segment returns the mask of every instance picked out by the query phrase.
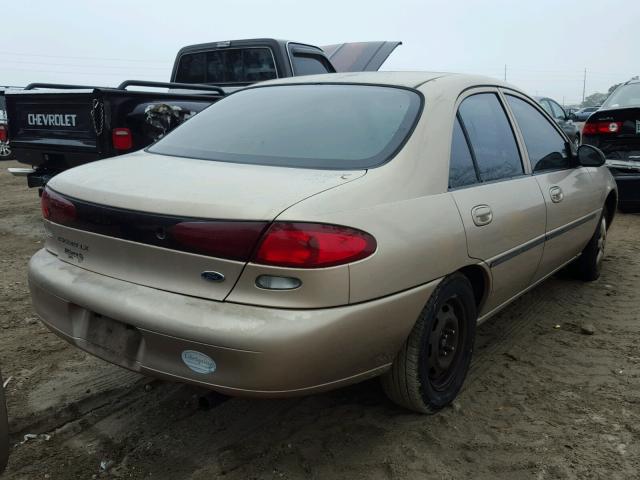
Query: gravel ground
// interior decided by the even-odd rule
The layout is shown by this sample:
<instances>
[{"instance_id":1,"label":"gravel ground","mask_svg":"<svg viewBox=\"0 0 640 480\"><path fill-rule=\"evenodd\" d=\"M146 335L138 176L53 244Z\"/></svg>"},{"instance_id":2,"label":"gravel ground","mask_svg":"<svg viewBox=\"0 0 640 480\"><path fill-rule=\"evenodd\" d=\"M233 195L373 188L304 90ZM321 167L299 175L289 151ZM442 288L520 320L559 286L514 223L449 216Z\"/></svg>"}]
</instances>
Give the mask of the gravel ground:
<instances>
[{"instance_id":1,"label":"gravel ground","mask_svg":"<svg viewBox=\"0 0 640 480\"><path fill-rule=\"evenodd\" d=\"M420 416L395 407L386 398L375 380L325 394L284 400L254 400L211 397L212 409L198 407L203 391L194 387L149 379L92 358L57 338L38 322L31 307L26 280L27 259L42 246L37 193L26 188L24 179L11 178L3 169L16 164L3 162L0 173L0 332L0 361L5 379L12 377L7 387L12 449L6 479L160 478L165 479L432 479L619 479L640 478L640 216L618 215L612 228L602 277L590 285L565 278L552 278L479 327L475 357L464 390L453 406L434 416ZM22 443L26 433L45 434ZM589 323L596 331L590 336L582 331Z\"/></svg>"}]
</instances>

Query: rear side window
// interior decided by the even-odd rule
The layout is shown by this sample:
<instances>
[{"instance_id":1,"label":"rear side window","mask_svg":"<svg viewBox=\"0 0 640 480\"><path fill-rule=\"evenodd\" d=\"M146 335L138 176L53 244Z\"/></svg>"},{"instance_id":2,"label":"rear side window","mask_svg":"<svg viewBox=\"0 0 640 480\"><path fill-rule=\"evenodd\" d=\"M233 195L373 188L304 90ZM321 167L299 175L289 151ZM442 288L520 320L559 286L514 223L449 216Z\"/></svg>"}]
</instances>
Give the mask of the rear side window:
<instances>
[{"instance_id":1,"label":"rear side window","mask_svg":"<svg viewBox=\"0 0 640 480\"><path fill-rule=\"evenodd\" d=\"M569 168L569 160L566 149L567 145L565 140L545 117L529 103L517 97L510 95L506 95L507 100L523 135L533 172L556 169Z\"/></svg>"},{"instance_id":2,"label":"rear side window","mask_svg":"<svg viewBox=\"0 0 640 480\"><path fill-rule=\"evenodd\" d=\"M603 105L603 108L613 108L635 106L640 106L640 83L631 83L625 85L619 86L606 100Z\"/></svg>"},{"instance_id":3,"label":"rear side window","mask_svg":"<svg viewBox=\"0 0 640 480\"><path fill-rule=\"evenodd\" d=\"M297 76L330 73L330 71L321 57L309 55L294 54L292 58L294 74Z\"/></svg>"},{"instance_id":4,"label":"rear side window","mask_svg":"<svg viewBox=\"0 0 640 480\"><path fill-rule=\"evenodd\" d=\"M460 104L459 113L462 124L466 130L482 181L491 181L518 176L524 173L522 163L514 135L504 110L496 94L492 93L483 93L468 97Z\"/></svg>"},{"instance_id":5,"label":"rear side window","mask_svg":"<svg viewBox=\"0 0 640 480\"><path fill-rule=\"evenodd\" d=\"M239 91L215 103L174 130L148 149L148 152L217 161L306 168L333 169L358 169L374 167L387 161L401 146L415 125L421 108L422 98L416 91L400 88L363 85L327 84L304 84L251 88Z\"/></svg>"},{"instance_id":6,"label":"rear side window","mask_svg":"<svg viewBox=\"0 0 640 480\"><path fill-rule=\"evenodd\" d=\"M458 188L476 183L478 180L471 153L466 139L458 118L456 118L454 125L452 139L449 178L449 189Z\"/></svg>"},{"instance_id":7,"label":"rear side window","mask_svg":"<svg viewBox=\"0 0 640 480\"><path fill-rule=\"evenodd\" d=\"M186 54L181 57L175 81L183 83L248 83L277 78L277 74L273 56L270 48L232 48L192 54Z\"/></svg>"}]
</instances>

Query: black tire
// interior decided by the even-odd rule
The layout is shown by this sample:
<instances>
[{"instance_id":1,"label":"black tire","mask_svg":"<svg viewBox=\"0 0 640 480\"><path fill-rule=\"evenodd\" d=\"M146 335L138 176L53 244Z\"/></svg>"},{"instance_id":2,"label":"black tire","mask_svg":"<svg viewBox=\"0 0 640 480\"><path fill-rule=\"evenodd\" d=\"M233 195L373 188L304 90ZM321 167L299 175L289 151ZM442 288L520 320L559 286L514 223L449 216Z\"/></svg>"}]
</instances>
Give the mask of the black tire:
<instances>
[{"instance_id":1,"label":"black tire","mask_svg":"<svg viewBox=\"0 0 640 480\"><path fill-rule=\"evenodd\" d=\"M384 374L381 380L384 389L389 398L400 406L417 412L431 414L451 403L459 393L469 368L473 350L477 318L475 299L472 287L467 277L458 272L447 277L438 285L421 313L408 338L397 355L389 371Z\"/></svg>"},{"instance_id":2,"label":"black tire","mask_svg":"<svg viewBox=\"0 0 640 480\"><path fill-rule=\"evenodd\" d=\"M607 220L607 209L604 207L594 233L591 239L578 258L575 263L575 271L578 277L585 281L595 281L600 277L602 261L604 257L608 227Z\"/></svg>"}]
</instances>

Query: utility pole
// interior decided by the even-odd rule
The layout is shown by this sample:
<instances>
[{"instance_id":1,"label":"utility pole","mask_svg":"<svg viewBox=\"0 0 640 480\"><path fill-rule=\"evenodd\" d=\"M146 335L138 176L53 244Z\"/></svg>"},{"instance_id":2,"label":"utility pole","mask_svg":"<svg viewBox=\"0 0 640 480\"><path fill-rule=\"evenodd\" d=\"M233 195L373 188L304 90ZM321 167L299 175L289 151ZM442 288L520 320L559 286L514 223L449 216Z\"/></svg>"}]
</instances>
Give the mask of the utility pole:
<instances>
[{"instance_id":1,"label":"utility pole","mask_svg":"<svg viewBox=\"0 0 640 480\"><path fill-rule=\"evenodd\" d=\"M582 103L584 103L585 99L586 81L586 76L587 70L585 67L584 71L583 86Z\"/></svg>"},{"instance_id":2,"label":"utility pole","mask_svg":"<svg viewBox=\"0 0 640 480\"><path fill-rule=\"evenodd\" d=\"M504 80L506 83L507 77L507 64L505 64L504 69Z\"/></svg>"}]
</instances>

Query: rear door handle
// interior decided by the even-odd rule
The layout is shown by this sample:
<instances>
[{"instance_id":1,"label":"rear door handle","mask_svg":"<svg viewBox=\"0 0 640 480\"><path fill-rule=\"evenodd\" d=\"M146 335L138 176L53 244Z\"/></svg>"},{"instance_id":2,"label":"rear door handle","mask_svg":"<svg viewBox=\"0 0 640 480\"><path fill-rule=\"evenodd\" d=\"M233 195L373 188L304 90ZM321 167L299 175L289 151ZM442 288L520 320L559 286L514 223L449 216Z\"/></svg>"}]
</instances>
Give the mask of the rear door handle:
<instances>
[{"instance_id":1,"label":"rear door handle","mask_svg":"<svg viewBox=\"0 0 640 480\"><path fill-rule=\"evenodd\" d=\"M557 203L561 202L563 200L564 196L563 192L561 188L557 186L552 186L549 191L552 202Z\"/></svg>"},{"instance_id":2,"label":"rear door handle","mask_svg":"<svg viewBox=\"0 0 640 480\"><path fill-rule=\"evenodd\" d=\"M479 205L472 208L471 212L473 221L476 226L483 226L492 222L493 216L491 208L487 205Z\"/></svg>"}]
</instances>

